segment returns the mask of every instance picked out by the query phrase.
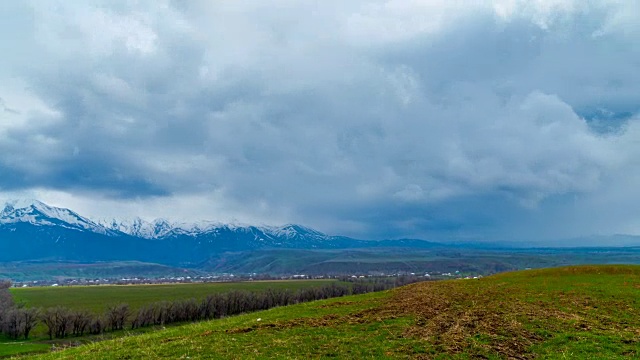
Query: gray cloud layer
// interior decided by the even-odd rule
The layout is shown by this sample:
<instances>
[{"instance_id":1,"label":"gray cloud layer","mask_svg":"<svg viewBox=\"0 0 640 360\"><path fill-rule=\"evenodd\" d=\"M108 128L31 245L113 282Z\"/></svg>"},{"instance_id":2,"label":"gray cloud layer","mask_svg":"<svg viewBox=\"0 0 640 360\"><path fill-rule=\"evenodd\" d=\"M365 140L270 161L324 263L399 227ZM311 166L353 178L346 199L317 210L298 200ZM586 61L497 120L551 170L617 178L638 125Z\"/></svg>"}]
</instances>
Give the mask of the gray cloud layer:
<instances>
[{"instance_id":1,"label":"gray cloud layer","mask_svg":"<svg viewBox=\"0 0 640 360\"><path fill-rule=\"evenodd\" d=\"M244 2L96 2L83 4L63 2L1 3L2 23L0 89L0 190L7 197L31 192L94 214L145 210L145 214L194 216L200 218L233 217L248 221L305 223L329 232L376 238L411 236L452 239L530 239L613 233L640 233L637 209L640 141L638 118L640 100L640 6L635 2L605 1L506 1L480 2L398 1L363 2L248 1Z\"/></svg>"}]
</instances>

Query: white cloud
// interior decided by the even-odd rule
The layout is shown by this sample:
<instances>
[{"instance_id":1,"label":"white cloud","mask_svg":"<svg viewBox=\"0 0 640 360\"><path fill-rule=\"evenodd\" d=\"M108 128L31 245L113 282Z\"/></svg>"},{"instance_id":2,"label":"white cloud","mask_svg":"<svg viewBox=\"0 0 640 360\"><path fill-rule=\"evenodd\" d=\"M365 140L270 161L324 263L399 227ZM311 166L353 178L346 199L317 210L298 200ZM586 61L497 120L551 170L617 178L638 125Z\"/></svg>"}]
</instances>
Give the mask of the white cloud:
<instances>
[{"instance_id":1,"label":"white cloud","mask_svg":"<svg viewBox=\"0 0 640 360\"><path fill-rule=\"evenodd\" d=\"M34 2L33 7L39 44L46 47L52 52L68 58L80 52L97 57L112 55L118 48L127 52L140 55L151 55L156 49L156 43L158 36L153 29L151 16L159 16L166 15L159 12L154 14L148 13L150 2L142 9L131 9L127 9L126 14L118 13L116 9L109 9L107 4L72 4L65 1L50 1L46 2Z\"/></svg>"}]
</instances>

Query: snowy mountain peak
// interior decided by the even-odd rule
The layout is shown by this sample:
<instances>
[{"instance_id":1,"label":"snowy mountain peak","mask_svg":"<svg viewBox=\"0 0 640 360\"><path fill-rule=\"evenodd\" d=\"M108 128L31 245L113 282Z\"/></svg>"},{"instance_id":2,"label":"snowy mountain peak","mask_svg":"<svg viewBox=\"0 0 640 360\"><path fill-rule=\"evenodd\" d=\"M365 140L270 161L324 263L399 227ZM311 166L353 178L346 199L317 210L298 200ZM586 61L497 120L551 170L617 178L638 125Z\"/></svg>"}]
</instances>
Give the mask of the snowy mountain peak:
<instances>
[{"instance_id":1,"label":"snowy mountain peak","mask_svg":"<svg viewBox=\"0 0 640 360\"><path fill-rule=\"evenodd\" d=\"M138 217L135 217L130 219L100 219L95 221L100 225L112 231L116 231L130 235L149 239L162 237L172 230L173 226L169 221L162 219L158 219L151 222L145 220Z\"/></svg>"},{"instance_id":2,"label":"snowy mountain peak","mask_svg":"<svg viewBox=\"0 0 640 360\"><path fill-rule=\"evenodd\" d=\"M273 236L278 237L289 239L294 239L300 236L311 236L319 238L327 237L327 235L314 229L309 228L304 226L293 224L289 224L279 227L264 227L263 231Z\"/></svg>"},{"instance_id":3,"label":"snowy mountain peak","mask_svg":"<svg viewBox=\"0 0 640 360\"><path fill-rule=\"evenodd\" d=\"M3 212L6 211L10 211L13 209L25 209L29 208L38 209L40 208L43 209L49 208L49 206L37 200L33 199L16 199L14 200L6 201Z\"/></svg>"},{"instance_id":4,"label":"snowy mountain peak","mask_svg":"<svg viewBox=\"0 0 640 360\"><path fill-rule=\"evenodd\" d=\"M106 233L105 229L101 226L86 218L70 210L51 206L37 200L28 199L24 200L14 200L6 202L4 208L0 214L0 224L20 223L25 222L40 226L60 226L73 229L88 230L99 233Z\"/></svg>"},{"instance_id":5,"label":"snowy mountain peak","mask_svg":"<svg viewBox=\"0 0 640 360\"><path fill-rule=\"evenodd\" d=\"M110 230L117 231L130 235L141 237L148 239L157 239L172 235L182 235L193 236L218 230L243 231L247 231L252 228L252 225L232 223L224 223L212 221L202 221L190 223L184 222L177 222L162 218L149 221L137 217L130 219L100 219L95 222Z\"/></svg>"}]
</instances>

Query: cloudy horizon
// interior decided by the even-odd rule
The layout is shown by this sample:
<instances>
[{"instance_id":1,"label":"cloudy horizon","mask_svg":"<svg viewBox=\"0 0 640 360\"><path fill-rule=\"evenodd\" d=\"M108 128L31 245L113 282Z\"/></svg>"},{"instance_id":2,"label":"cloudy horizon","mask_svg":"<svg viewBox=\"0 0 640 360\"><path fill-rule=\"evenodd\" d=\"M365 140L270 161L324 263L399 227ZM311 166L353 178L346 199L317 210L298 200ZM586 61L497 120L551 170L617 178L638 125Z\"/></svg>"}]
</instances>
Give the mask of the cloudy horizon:
<instances>
[{"instance_id":1,"label":"cloudy horizon","mask_svg":"<svg viewBox=\"0 0 640 360\"><path fill-rule=\"evenodd\" d=\"M521 0L469 1L253 1L231 2L189 1L89 1L81 3L50 0L0 3L0 52L0 199L33 198L95 218L139 216L146 219L206 220L266 224L300 223L327 233L374 239L416 237L434 240L492 241L503 240L526 242L596 235L625 234L640 235L640 66L640 3L635 1Z\"/></svg>"}]
</instances>

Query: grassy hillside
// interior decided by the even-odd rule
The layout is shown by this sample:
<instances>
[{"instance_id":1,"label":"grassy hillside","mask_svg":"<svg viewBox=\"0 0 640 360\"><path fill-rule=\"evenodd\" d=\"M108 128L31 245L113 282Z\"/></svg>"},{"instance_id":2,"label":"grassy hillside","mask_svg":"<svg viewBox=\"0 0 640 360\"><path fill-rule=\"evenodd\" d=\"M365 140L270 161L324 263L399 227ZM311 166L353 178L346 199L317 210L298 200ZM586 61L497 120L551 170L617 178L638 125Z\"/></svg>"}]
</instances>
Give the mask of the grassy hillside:
<instances>
[{"instance_id":1,"label":"grassy hillside","mask_svg":"<svg viewBox=\"0 0 640 360\"><path fill-rule=\"evenodd\" d=\"M636 264L640 262L640 249L634 248L512 249L483 249L460 246L443 246L439 248L426 249L404 248L390 248L322 250L280 249L240 252L233 252L218 254L200 265L198 269L207 272L291 274L297 273L308 274L321 274L384 273L413 272L417 273L450 272L460 271L465 273L486 274L530 268L541 268L585 264Z\"/></svg>"},{"instance_id":2,"label":"grassy hillside","mask_svg":"<svg viewBox=\"0 0 640 360\"><path fill-rule=\"evenodd\" d=\"M257 281L245 282L205 283L175 284L147 285L112 285L90 286L15 288L10 289L15 301L31 307L40 307L44 308L62 306L71 309L94 311L98 313L103 311L110 305L115 305L121 303L126 303L134 310L149 303L166 300L177 300L194 298L201 299L211 294L227 292L235 290L262 291L268 289L289 289L296 290L302 288L320 286L336 281L327 279L325 280Z\"/></svg>"},{"instance_id":3,"label":"grassy hillside","mask_svg":"<svg viewBox=\"0 0 640 360\"><path fill-rule=\"evenodd\" d=\"M40 359L72 358L76 359L223 358L376 358L383 357L406 358L627 358L640 356L640 266L583 266L507 273L476 280L459 280L415 284L387 292L340 298L281 308L214 321L172 328L83 346L40 356Z\"/></svg>"}]
</instances>

